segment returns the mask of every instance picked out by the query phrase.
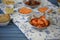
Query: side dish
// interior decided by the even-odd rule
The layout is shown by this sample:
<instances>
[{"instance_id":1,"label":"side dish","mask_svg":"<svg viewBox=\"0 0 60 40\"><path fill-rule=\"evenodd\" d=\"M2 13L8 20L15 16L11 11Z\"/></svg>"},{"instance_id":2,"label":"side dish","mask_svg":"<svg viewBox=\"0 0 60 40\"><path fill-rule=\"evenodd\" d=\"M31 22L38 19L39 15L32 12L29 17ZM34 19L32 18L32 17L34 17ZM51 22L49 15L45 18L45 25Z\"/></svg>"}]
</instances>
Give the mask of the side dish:
<instances>
[{"instance_id":1,"label":"side dish","mask_svg":"<svg viewBox=\"0 0 60 40\"><path fill-rule=\"evenodd\" d=\"M6 14L0 14L0 26L5 26L9 24L10 20L10 15Z\"/></svg>"},{"instance_id":2,"label":"side dish","mask_svg":"<svg viewBox=\"0 0 60 40\"><path fill-rule=\"evenodd\" d=\"M38 9L39 12L44 13L48 10L48 7L42 7Z\"/></svg>"},{"instance_id":3,"label":"side dish","mask_svg":"<svg viewBox=\"0 0 60 40\"><path fill-rule=\"evenodd\" d=\"M20 12L18 13L25 14L29 14L33 11L31 9L24 7L18 10Z\"/></svg>"},{"instance_id":4,"label":"side dish","mask_svg":"<svg viewBox=\"0 0 60 40\"><path fill-rule=\"evenodd\" d=\"M25 0L25 2L24 3L28 6L32 8L34 8L38 7L41 3L40 1L36 0L27 0L29 1Z\"/></svg>"},{"instance_id":5,"label":"side dish","mask_svg":"<svg viewBox=\"0 0 60 40\"><path fill-rule=\"evenodd\" d=\"M14 13L14 8L7 8L9 7L5 8L5 10L7 14L11 14Z\"/></svg>"},{"instance_id":6,"label":"side dish","mask_svg":"<svg viewBox=\"0 0 60 40\"><path fill-rule=\"evenodd\" d=\"M3 3L8 5L13 4L15 4L14 0L2 0Z\"/></svg>"},{"instance_id":7,"label":"side dish","mask_svg":"<svg viewBox=\"0 0 60 40\"><path fill-rule=\"evenodd\" d=\"M34 26L39 29L43 29L48 27L50 24L49 20L47 20L45 16L40 16L42 17L36 18L31 19L30 24Z\"/></svg>"},{"instance_id":8,"label":"side dish","mask_svg":"<svg viewBox=\"0 0 60 40\"><path fill-rule=\"evenodd\" d=\"M1 14L0 17L0 23L2 23L6 22L10 20L10 15L6 14Z\"/></svg>"}]
</instances>

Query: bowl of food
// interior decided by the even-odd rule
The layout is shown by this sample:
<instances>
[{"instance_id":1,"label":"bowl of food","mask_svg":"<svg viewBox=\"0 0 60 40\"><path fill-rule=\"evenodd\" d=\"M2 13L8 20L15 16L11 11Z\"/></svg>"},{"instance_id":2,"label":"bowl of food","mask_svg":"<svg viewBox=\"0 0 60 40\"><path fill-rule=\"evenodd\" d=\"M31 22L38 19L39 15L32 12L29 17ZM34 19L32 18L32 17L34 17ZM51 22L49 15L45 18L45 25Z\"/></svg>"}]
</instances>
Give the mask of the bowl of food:
<instances>
[{"instance_id":1,"label":"bowl of food","mask_svg":"<svg viewBox=\"0 0 60 40\"><path fill-rule=\"evenodd\" d=\"M28 6L32 8L36 8L37 7L41 4L40 0L27 0L29 1L25 0L22 2L24 2L26 6Z\"/></svg>"},{"instance_id":2,"label":"bowl of food","mask_svg":"<svg viewBox=\"0 0 60 40\"><path fill-rule=\"evenodd\" d=\"M15 4L15 1L13 0L2 0L3 3L7 5L11 5Z\"/></svg>"},{"instance_id":3,"label":"bowl of food","mask_svg":"<svg viewBox=\"0 0 60 40\"><path fill-rule=\"evenodd\" d=\"M48 27L49 27L50 23L50 21L46 19L46 16L41 16L38 18L35 17L35 19L33 16L29 22L31 25L38 29L44 29Z\"/></svg>"},{"instance_id":4,"label":"bowl of food","mask_svg":"<svg viewBox=\"0 0 60 40\"><path fill-rule=\"evenodd\" d=\"M28 7L23 7L19 9L18 8L18 12L22 15L28 15L32 14L32 9Z\"/></svg>"},{"instance_id":5,"label":"bowl of food","mask_svg":"<svg viewBox=\"0 0 60 40\"><path fill-rule=\"evenodd\" d=\"M39 7L38 10L39 12L44 13L49 9L49 8L45 6L43 7Z\"/></svg>"},{"instance_id":6,"label":"bowl of food","mask_svg":"<svg viewBox=\"0 0 60 40\"><path fill-rule=\"evenodd\" d=\"M0 14L0 26L4 26L8 25L8 24L10 21L10 15L6 14Z\"/></svg>"}]
</instances>

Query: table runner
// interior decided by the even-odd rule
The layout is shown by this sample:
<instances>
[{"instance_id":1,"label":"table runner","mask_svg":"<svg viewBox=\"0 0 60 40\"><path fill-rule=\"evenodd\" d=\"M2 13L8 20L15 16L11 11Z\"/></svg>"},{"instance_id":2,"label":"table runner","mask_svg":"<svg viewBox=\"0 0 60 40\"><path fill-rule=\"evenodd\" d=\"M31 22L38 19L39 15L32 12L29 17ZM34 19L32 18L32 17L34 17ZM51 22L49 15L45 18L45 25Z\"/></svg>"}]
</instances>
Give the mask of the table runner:
<instances>
[{"instance_id":1,"label":"table runner","mask_svg":"<svg viewBox=\"0 0 60 40\"><path fill-rule=\"evenodd\" d=\"M17 13L16 15L15 13L13 20L14 24L16 24L18 28L22 31L29 40L38 40L51 39L60 39L60 27L59 27L55 25L56 26L52 25L46 29L42 31L43 30L34 29L33 26L30 25L27 20L26 17L24 17ZM17 16L17 14L18 14L18 15Z\"/></svg>"}]
</instances>

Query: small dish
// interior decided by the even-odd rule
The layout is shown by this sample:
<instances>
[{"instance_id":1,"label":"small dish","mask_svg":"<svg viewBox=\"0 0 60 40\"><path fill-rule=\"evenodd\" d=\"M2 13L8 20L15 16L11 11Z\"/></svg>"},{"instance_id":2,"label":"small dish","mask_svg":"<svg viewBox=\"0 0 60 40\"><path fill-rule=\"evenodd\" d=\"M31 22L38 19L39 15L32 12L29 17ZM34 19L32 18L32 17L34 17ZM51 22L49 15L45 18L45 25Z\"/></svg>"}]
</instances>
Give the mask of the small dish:
<instances>
[{"instance_id":1,"label":"small dish","mask_svg":"<svg viewBox=\"0 0 60 40\"><path fill-rule=\"evenodd\" d=\"M25 5L33 9L38 7L41 3L41 1L39 0L25 0L23 1Z\"/></svg>"},{"instance_id":2,"label":"small dish","mask_svg":"<svg viewBox=\"0 0 60 40\"><path fill-rule=\"evenodd\" d=\"M29 20L29 22L33 27L41 30L46 28L49 27L50 23L50 21L45 18L47 17L43 16L38 17L34 16L30 18L32 19Z\"/></svg>"},{"instance_id":3,"label":"small dish","mask_svg":"<svg viewBox=\"0 0 60 40\"><path fill-rule=\"evenodd\" d=\"M22 8L18 9L18 12L19 14L24 16L31 15L33 14L33 10L31 8L27 7L20 7Z\"/></svg>"},{"instance_id":4,"label":"small dish","mask_svg":"<svg viewBox=\"0 0 60 40\"><path fill-rule=\"evenodd\" d=\"M0 26L4 26L8 25L8 24L10 21L10 15L6 14L0 14Z\"/></svg>"},{"instance_id":5,"label":"small dish","mask_svg":"<svg viewBox=\"0 0 60 40\"><path fill-rule=\"evenodd\" d=\"M15 1L13 0L2 0L3 3L7 5L11 5L15 4Z\"/></svg>"}]
</instances>

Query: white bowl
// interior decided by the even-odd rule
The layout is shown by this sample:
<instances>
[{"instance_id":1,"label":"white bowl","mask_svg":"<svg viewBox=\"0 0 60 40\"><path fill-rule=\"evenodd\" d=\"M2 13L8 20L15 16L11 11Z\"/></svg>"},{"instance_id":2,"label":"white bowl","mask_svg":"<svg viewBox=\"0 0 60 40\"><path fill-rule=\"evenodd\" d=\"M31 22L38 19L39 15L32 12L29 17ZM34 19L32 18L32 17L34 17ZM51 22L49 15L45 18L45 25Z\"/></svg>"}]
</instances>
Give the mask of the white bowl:
<instances>
[{"instance_id":1,"label":"white bowl","mask_svg":"<svg viewBox=\"0 0 60 40\"><path fill-rule=\"evenodd\" d=\"M4 26L8 25L10 21L8 21L4 23L0 23L0 26Z\"/></svg>"},{"instance_id":2,"label":"white bowl","mask_svg":"<svg viewBox=\"0 0 60 40\"><path fill-rule=\"evenodd\" d=\"M33 10L31 8L24 6L20 8L19 8L17 12L21 15L25 16L29 16L33 14ZM23 8L24 7L25 7L32 10L32 12L28 14L25 14L19 13L19 9Z\"/></svg>"},{"instance_id":3,"label":"white bowl","mask_svg":"<svg viewBox=\"0 0 60 40\"><path fill-rule=\"evenodd\" d=\"M42 30L43 30L49 27L50 25L46 27L41 28L37 28L39 27L33 25L30 23L31 19L33 19L35 17L31 17L33 18L30 18L29 23L30 25L37 29Z\"/></svg>"},{"instance_id":4,"label":"white bowl","mask_svg":"<svg viewBox=\"0 0 60 40\"><path fill-rule=\"evenodd\" d=\"M33 16L30 16L29 19L29 24L35 28L41 30L48 28L51 24L49 26L41 28L39 28L35 26L34 26L30 23L31 19L36 18L38 18L43 15L44 14L42 14L38 12L39 13L35 12L34 11ZM49 20L48 18L47 20Z\"/></svg>"},{"instance_id":5,"label":"white bowl","mask_svg":"<svg viewBox=\"0 0 60 40\"><path fill-rule=\"evenodd\" d=\"M0 18L1 18L0 22L0 26L4 26L8 25L8 24L10 21L11 20L10 15L6 14L0 14ZM8 19L3 22L1 21L5 19L5 16L7 18L8 16Z\"/></svg>"}]
</instances>

